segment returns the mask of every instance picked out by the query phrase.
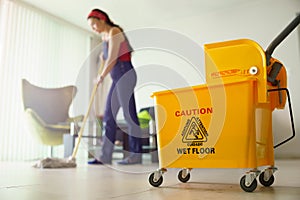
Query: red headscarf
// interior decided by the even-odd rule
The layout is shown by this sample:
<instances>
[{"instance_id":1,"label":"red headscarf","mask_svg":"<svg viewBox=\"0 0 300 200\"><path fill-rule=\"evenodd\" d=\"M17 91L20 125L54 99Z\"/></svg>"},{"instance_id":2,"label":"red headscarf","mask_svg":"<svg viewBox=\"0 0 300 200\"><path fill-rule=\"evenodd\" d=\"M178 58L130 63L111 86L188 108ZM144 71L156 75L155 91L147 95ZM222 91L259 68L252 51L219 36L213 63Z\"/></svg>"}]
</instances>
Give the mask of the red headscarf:
<instances>
[{"instance_id":1,"label":"red headscarf","mask_svg":"<svg viewBox=\"0 0 300 200\"><path fill-rule=\"evenodd\" d=\"M87 19L88 17L88 19L92 17L102 20L107 21L107 17L102 13L97 11L91 11L88 16Z\"/></svg>"}]
</instances>

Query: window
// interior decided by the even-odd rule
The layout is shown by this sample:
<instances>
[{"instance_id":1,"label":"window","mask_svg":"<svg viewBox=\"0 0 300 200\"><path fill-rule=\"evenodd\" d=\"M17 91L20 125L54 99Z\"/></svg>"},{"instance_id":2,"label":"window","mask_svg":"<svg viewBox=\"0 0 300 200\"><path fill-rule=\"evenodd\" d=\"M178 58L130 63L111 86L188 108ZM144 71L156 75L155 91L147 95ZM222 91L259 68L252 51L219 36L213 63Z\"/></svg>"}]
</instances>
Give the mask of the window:
<instances>
[{"instance_id":1,"label":"window","mask_svg":"<svg viewBox=\"0 0 300 200\"><path fill-rule=\"evenodd\" d=\"M84 60L89 53L90 33L30 6L15 0L0 0L0 92L1 96L0 113L0 160L30 160L43 157L48 155L49 147L44 146L34 140L32 136L26 132L23 115L24 113L21 94L21 79L25 78L31 82L42 87L59 87L75 83L79 71Z\"/></svg>"}]
</instances>

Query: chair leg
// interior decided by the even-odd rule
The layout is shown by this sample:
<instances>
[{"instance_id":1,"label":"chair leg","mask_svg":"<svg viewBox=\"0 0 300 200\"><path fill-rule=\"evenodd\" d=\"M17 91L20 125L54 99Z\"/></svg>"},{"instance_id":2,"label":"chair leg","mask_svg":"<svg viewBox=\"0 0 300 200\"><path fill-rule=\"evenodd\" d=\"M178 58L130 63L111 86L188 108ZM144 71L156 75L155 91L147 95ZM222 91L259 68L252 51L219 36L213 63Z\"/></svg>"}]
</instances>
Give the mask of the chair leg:
<instances>
[{"instance_id":1,"label":"chair leg","mask_svg":"<svg viewBox=\"0 0 300 200\"><path fill-rule=\"evenodd\" d=\"M64 157L66 158L71 156L75 146L75 138L76 136L69 134L65 134L63 135L64 151Z\"/></svg>"},{"instance_id":2,"label":"chair leg","mask_svg":"<svg viewBox=\"0 0 300 200\"><path fill-rule=\"evenodd\" d=\"M50 146L49 152L51 159L53 156L53 146Z\"/></svg>"}]
</instances>

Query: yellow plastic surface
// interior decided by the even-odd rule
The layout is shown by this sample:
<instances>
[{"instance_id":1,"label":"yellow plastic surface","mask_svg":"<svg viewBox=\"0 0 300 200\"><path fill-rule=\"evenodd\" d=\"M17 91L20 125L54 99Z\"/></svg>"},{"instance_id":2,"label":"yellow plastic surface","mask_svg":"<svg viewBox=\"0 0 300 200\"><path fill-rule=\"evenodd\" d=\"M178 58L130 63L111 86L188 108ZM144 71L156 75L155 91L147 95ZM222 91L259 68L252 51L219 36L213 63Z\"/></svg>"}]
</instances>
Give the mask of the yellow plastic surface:
<instances>
[{"instance_id":1,"label":"yellow plastic surface","mask_svg":"<svg viewBox=\"0 0 300 200\"><path fill-rule=\"evenodd\" d=\"M272 127L272 111L276 108L283 108L285 104L285 95L282 103L278 101L278 94L269 94L267 89L275 89L267 81L267 76L270 70L270 66L266 66L265 54L262 48L252 40L243 39L205 45L206 84L196 86L157 92L153 94L156 106L155 112L157 117L156 124L158 132L159 162L161 168L254 168L267 165L274 166L274 157ZM278 76L279 80L286 86L286 72L283 67Z\"/></svg>"},{"instance_id":2,"label":"yellow plastic surface","mask_svg":"<svg viewBox=\"0 0 300 200\"><path fill-rule=\"evenodd\" d=\"M257 79L258 95L258 102L263 103L267 102L267 83L266 62L265 53L261 47L255 42L251 40L245 39L238 40L234 40L204 45L205 53L206 80L207 84L211 84L216 83L222 84L222 82L240 80L247 77L254 77ZM256 67L258 70L257 74L252 75L249 70L253 67Z\"/></svg>"},{"instance_id":3,"label":"yellow plastic surface","mask_svg":"<svg viewBox=\"0 0 300 200\"><path fill-rule=\"evenodd\" d=\"M257 97L257 81L254 79L247 79L247 80L211 86L203 85L192 87L154 93L156 108L158 134L159 156L160 168L254 168L260 165L273 164L273 142L272 134L269 129L271 126L271 112L267 109L260 109L260 112L256 113ZM256 137L256 114L261 118L263 114L269 119L259 131L260 135Z\"/></svg>"}]
</instances>

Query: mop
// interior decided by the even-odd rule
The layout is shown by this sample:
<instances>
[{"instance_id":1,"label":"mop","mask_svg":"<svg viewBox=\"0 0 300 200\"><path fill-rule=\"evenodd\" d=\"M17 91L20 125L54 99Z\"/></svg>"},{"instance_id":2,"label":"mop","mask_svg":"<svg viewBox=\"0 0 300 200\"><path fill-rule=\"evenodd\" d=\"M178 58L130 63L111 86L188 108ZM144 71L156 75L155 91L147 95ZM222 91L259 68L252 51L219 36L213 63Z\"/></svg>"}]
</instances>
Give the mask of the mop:
<instances>
[{"instance_id":1,"label":"mop","mask_svg":"<svg viewBox=\"0 0 300 200\"><path fill-rule=\"evenodd\" d=\"M96 83L93 88L89 103L87 112L85 116L84 115L83 123L78 134L78 136L77 141L71 156L67 158L49 158L49 157L38 161L38 162L33 165L33 167L38 168L74 168L77 166L76 161L76 157L79 146L87 120L93 103L95 96L97 92L98 84ZM104 64L102 61L98 71L98 73L99 75L102 71Z\"/></svg>"}]
</instances>

